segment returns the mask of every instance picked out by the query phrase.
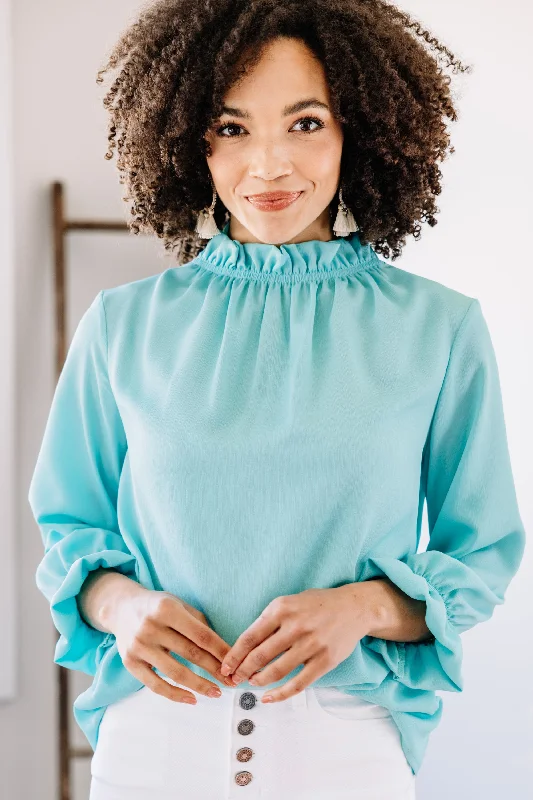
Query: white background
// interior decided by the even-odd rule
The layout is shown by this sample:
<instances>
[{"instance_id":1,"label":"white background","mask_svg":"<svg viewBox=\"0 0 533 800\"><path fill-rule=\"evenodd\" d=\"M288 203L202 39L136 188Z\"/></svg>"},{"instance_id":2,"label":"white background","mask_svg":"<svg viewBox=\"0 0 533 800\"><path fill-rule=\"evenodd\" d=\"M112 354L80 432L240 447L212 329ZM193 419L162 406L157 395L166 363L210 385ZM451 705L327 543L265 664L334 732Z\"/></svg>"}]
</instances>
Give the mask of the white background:
<instances>
[{"instance_id":1,"label":"white background","mask_svg":"<svg viewBox=\"0 0 533 800\"><path fill-rule=\"evenodd\" d=\"M16 0L0 1L0 241L2 270L0 300L1 433L0 464L2 576L0 583L0 696L17 689L13 699L0 701L0 797L12 800L51 800L57 798L56 709L56 668L52 661L56 637L46 602L35 586L34 572L42 556L42 543L27 502L28 487L54 389L53 288L50 184L56 178L66 183L68 216L81 218L126 219L114 161L106 162L107 122L95 73L122 29L134 18L138 4L124 0ZM472 75L456 79L460 120L451 126L456 152L445 165L438 226L425 228L419 243L411 239L396 265L443 283L479 299L488 322L498 358L511 456L521 512L528 534L532 527L531 477L532 425L532 262L528 238L532 229L532 138L530 33L533 26L533 7L522 0L468 0L408 0L401 6L415 15L458 56L475 67ZM417 800L470 800L472 793L487 800L526 797L533 784L532 604L531 599L532 559L529 541L522 566L491 620L464 634L464 691L460 694L444 693L444 717L432 736L417 782ZM171 264L158 241L126 234L73 233L69 235L69 335L98 290L161 271ZM75 767L76 800L88 797L88 762ZM12 627L17 633L16 659L10 660ZM83 689L86 679L74 676L74 695ZM77 743L86 743L76 729ZM16 378L10 375L16 358Z\"/></svg>"}]
</instances>

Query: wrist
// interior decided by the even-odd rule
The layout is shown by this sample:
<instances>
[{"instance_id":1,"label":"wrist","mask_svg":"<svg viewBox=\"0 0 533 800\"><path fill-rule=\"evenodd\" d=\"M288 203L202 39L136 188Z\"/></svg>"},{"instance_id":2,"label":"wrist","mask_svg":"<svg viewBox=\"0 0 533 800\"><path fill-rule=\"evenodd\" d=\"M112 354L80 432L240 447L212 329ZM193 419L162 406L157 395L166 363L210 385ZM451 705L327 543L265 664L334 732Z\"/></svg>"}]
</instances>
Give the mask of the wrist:
<instances>
[{"instance_id":1,"label":"wrist","mask_svg":"<svg viewBox=\"0 0 533 800\"><path fill-rule=\"evenodd\" d=\"M134 580L120 573L115 573L113 577L108 579L107 583L103 586L97 613L99 622L108 629L108 631L115 634L125 611L130 610L135 601L142 595L145 595L148 590L139 584Z\"/></svg>"},{"instance_id":2,"label":"wrist","mask_svg":"<svg viewBox=\"0 0 533 800\"><path fill-rule=\"evenodd\" d=\"M426 607L425 601L415 599L406 594L388 578L375 578L362 582L357 585L366 587L367 609L367 635L392 641L407 642L418 642L433 641L434 637L429 630L425 621Z\"/></svg>"},{"instance_id":3,"label":"wrist","mask_svg":"<svg viewBox=\"0 0 533 800\"><path fill-rule=\"evenodd\" d=\"M89 576L80 594L80 602L86 621L95 628L106 633L115 633L119 616L125 603L131 604L134 598L146 591L138 582L112 568L100 568Z\"/></svg>"},{"instance_id":4,"label":"wrist","mask_svg":"<svg viewBox=\"0 0 533 800\"><path fill-rule=\"evenodd\" d=\"M386 629L390 623L390 612L385 593L380 585L380 581L371 579L366 581L349 583L338 588L345 594L352 603L356 603L358 611L362 618L364 632L362 636L370 636L379 637L381 631Z\"/></svg>"},{"instance_id":5,"label":"wrist","mask_svg":"<svg viewBox=\"0 0 533 800\"><path fill-rule=\"evenodd\" d=\"M367 635L377 638L381 638L394 626L396 618L395 615L399 614L397 595L386 580L379 578L363 581L360 585L366 587L368 611L367 620Z\"/></svg>"}]
</instances>

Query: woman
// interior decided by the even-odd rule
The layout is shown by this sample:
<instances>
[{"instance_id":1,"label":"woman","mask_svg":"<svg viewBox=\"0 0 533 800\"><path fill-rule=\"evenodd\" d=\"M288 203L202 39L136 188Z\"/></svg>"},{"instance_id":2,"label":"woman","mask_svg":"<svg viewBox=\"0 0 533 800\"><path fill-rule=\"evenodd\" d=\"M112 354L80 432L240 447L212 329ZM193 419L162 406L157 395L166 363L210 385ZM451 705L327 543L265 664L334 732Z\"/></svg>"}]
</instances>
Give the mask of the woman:
<instances>
[{"instance_id":1,"label":"woman","mask_svg":"<svg viewBox=\"0 0 533 800\"><path fill-rule=\"evenodd\" d=\"M60 634L54 661L94 676L92 686L75 700L74 715L93 748L91 800L251 797L408 800L430 735L443 711L436 690L462 691L460 633L489 618L519 566L526 540L512 478L495 353L478 299L386 263L377 254L397 258L408 234L420 235L420 221L436 224L439 163L451 150L444 118L457 118L442 65L465 68L411 17L378 0L219 0L215 3L176 0L149 5L116 44L106 69L123 64L104 101L111 115L109 139L132 202L132 230L154 231L169 249L183 245L177 265L148 278L99 292L77 327L58 383L28 497L46 548L36 576ZM418 553L424 499L428 507L429 547ZM208 242L186 263L183 254L203 240Z\"/></svg>"}]
</instances>

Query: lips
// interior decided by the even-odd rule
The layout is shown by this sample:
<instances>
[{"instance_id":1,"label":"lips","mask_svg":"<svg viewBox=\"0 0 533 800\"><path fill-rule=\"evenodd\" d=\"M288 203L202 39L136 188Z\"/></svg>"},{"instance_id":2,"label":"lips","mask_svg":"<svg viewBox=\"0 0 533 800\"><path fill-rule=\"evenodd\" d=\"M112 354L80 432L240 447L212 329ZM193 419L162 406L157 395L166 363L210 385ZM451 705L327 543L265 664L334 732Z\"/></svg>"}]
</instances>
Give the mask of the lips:
<instances>
[{"instance_id":1,"label":"lips","mask_svg":"<svg viewBox=\"0 0 533 800\"><path fill-rule=\"evenodd\" d=\"M275 211L284 209L296 201L303 194L302 190L297 192L275 192L249 196L246 198L256 209L264 211Z\"/></svg>"},{"instance_id":2,"label":"lips","mask_svg":"<svg viewBox=\"0 0 533 800\"><path fill-rule=\"evenodd\" d=\"M300 193L300 191L295 191L293 192L277 192L257 194L248 196L247 195L248 199L262 201L272 201L289 199L293 199L297 197Z\"/></svg>"}]
</instances>

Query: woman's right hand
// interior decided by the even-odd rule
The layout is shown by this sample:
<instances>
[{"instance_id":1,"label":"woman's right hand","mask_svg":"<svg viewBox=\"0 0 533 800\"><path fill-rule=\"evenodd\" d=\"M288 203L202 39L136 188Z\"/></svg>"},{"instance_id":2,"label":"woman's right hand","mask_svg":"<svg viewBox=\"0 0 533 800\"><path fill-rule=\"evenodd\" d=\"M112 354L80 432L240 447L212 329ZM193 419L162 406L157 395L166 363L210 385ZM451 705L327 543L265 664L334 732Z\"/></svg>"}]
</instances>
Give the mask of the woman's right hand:
<instances>
[{"instance_id":1,"label":"woman's right hand","mask_svg":"<svg viewBox=\"0 0 533 800\"><path fill-rule=\"evenodd\" d=\"M182 688L173 686L153 671L154 667L174 681L204 695L211 689L220 689L215 684L198 675L169 655L171 651L200 666L226 685L234 688L233 681L220 673L220 666L230 647L209 625L204 614L186 602L168 592L147 589L139 586L141 590L129 596L125 602L115 605L112 617L107 624L115 636L118 650L124 665L130 673L156 693L179 702L196 702L194 694Z\"/></svg>"}]
</instances>

